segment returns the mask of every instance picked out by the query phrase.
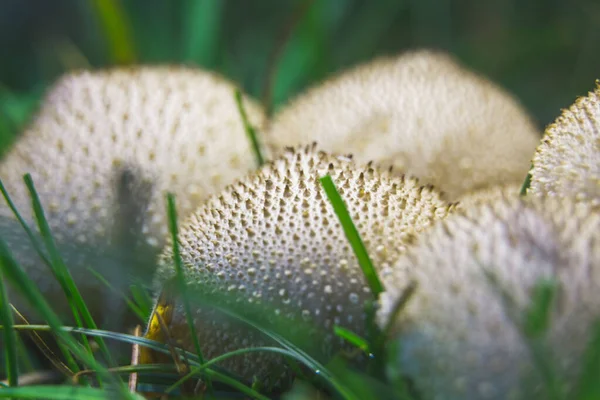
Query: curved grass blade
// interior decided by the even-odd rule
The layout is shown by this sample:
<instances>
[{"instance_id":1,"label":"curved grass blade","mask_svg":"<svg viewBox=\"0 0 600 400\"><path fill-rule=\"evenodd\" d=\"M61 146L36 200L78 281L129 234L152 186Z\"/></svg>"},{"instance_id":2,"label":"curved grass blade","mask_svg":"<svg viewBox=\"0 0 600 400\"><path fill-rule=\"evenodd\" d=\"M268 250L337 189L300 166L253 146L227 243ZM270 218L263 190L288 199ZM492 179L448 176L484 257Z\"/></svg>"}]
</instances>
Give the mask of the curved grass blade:
<instances>
[{"instance_id":1,"label":"curved grass blade","mask_svg":"<svg viewBox=\"0 0 600 400\"><path fill-rule=\"evenodd\" d=\"M13 328L13 320L8 298L8 297L4 283L4 278L0 269L0 320L4 328L3 330L5 363L8 382L10 386L18 386L18 370L16 350L17 350L15 332Z\"/></svg>"},{"instance_id":2,"label":"curved grass blade","mask_svg":"<svg viewBox=\"0 0 600 400\"><path fill-rule=\"evenodd\" d=\"M507 316L519 331L528 349L533 362L544 381L547 397L554 400L561 400L565 399L564 390L564 384L557 374L548 349L544 341L545 335L550 325L551 308L557 293L558 285L554 280L541 280L534 286L532 300L524 315L520 315L518 306L510 292L504 287L491 269L482 266L482 271L492 288L497 291Z\"/></svg>"},{"instance_id":3,"label":"curved grass blade","mask_svg":"<svg viewBox=\"0 0 600 400\"><path fill-rule=\"evenodd\" d=\"M63 385L36 385L32 386L27 386L12 388L5 388L0 390L0 398L40 399L57 400L105 400L108 398L115 398L115 392L107 390L89 387L82 387ZM145 400L141 395L131 393L130 398L134 400Z\"/></svg>"},{"instance_id":4,"label":"curved grass blade","mask_svg":"<svg viewBox=\"0 0 600 400\"><path fill-rule=\"evenodd\" d=\"M79 319L78 312L87 326L93 329L97 329L97 326L90 313L76 285L59 252L53 237L42 207L40 199L34 186L33 180L30 174L25 174L24 179L25 183L30 193L33 208L38 224L39 229L50 257L51 264L60 283L64 290L70 305L77 310L73 313L79 325L83 327ZM98 344L100 349L109 365L113 365L114 363L108 349L102 340L98 340ZM83 340L91 355L92 351L87 340L84 335Z\"/></svg>"},{"instance_id":5,"label":"curved grass blade","mask_svg":"<svg viewBox=\"0 0 600 400\"><path fill-rule=\"evenodd\" d=\"M335 212L343 228L345 234L355 254L371 290L375 297L378 298L379 294L384 291L383 286L378 277L368 253L361 238L359 233L350 216L343 200L336 188L331 176L327 175L319 179Z\"/></svg>"},{"instance_id":6,"label":"curved grass blade","mask_svg":"<svg viewBox=\"0 0 600 400\"><path fill-rule=\"evenodd\" d=\"M520 190L520 196L526 196L528 190L531 184L531 180L532 176L531 173L531 169L533 169L533 164L532 164L528 173L527 174L523 183Z\"/></svg>"},{"instance_id":7,"label":"curved grass blade","mask_svg":"<svg viewBox=\"0 0 600 400\"><path fill-rule=\"evenodd\" d=\"M136 57L133 42L130 25L125 12L119 0L91 0L91 5L104 30L109 46L109 50L113 63L118 64L130 64L136 61Z\"/></svg>"},{"instance_id":8,"label":"curved grass blade","mask_svg":"<svg viewBox=\"0 0 600 400\"><path fill-rule=\"evenodd\" d=\"M114 383L121 397L127 399L133 398L121 380L118 380L108 373L104 367L96 361L92 355L82 349L78 343L65 331L61 329L62 325L59 318L53 311L38 289L13 258L4 240L0 237L0 258L4 276L8 278L14 283L15 287L20 289L23 295L36 310L48 323L48 327L59 339L59 345L67 357L67 362L73 371L79 371L79 369L68 350L69 350L85 364L89 367L96 370L101 378Z\"/></svg>"},{"instance_id":9,"label":"curved grass blade","mask_svg":"<svg viewBox=\"0 0 600 400\"><path fill-rule=\"evenodd\" d=\"M213 365L226 359L239 355L255 352L266 352L277 353L294 358L294 354L288 350L276 347L255 347L251 348L245 348L225 353L210 360L200 366L193 369L187 374L171 386L164 392L168 394L177 388L187 380L200 373L212 365Z\"/></svg>"},{"instance_id":10,"label":"curved grass blade","mask_svg":"<svg viewBox=\"0 0 600 400\"><path fill-rule=\"evenodd\" d=\"M103 285L109 289L118 296L122 298L130 309L136 314L141 321L147 321L147 316L140 307L137 306L128 296L112 286L104 277L97 271L91 268L88 268L88 271L98 279Z\"/></svg>"},{"instance_id":11,"label":"curved grass blade","mask_svg":"<svg viewBox=\"0 0 600 400\"><path fill-rule=\"evenodd\" d=\"M369 344L366 340L355 333L347 329L337 325L334 325L334 333L339 337L345 340L359 349L366 353L369 353L369 348L370 348Z\"/></svg>"},{"instance_id":12,"label":"curved grass blade","mask_svg":"<svg viewBox=\"0 0 600 400\"><path fill-rule=\"evenodd\" d=\"M183 42L184 49L183 60L193 62L206 67L213 67L216 62L219 41L220 25L225 5L222 0L185 0L182 7L183 13Z\"/></svg>"},{"instance_id":13,"label":"curved grass blade","mask_svg":"<svg viewBox=\"0 0 600 400\"><path fill-rule=\"evenodd\" d=\"M248 119L246 111L244 106L241 92L239 88L236 88L235 93L235 98L239 113L242 119L243 124L247 134L251 142L252 146L258 166L258 167L262 166L266 162L262 153L257 131L251 124Z\"/></svg>"},{"instance_id":14,"label":"curved grass blade","mask_svg":"<svg viewBox=\"0 0 600 400\"><path fill-rule=\"evenodd\" d=\"M584 355L582 372L577 386L578 390L576 398L578 400L592 400L600 398L600 320L594 324L590 330L592 334Z\"/></svg>"}]
</instances>

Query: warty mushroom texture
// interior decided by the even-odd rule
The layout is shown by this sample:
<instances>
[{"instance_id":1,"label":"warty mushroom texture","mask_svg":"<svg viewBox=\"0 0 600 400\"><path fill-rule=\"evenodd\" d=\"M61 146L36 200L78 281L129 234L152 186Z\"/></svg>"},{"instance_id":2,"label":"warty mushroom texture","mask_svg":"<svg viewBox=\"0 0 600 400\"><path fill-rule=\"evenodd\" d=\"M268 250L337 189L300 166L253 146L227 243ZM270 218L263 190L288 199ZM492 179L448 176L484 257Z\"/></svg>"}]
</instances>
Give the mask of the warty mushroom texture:
<instances>
[{"instance_id":1,"label":"warty mushroom texture","mask_svg":"<svg viewBox=\"0 0 600 400\"><path fill-rule=\"evenodd\" d=\"M260 170L230 186L220 194L212 197L183 223L178 239L187 282L207 296L228 293L232 302L244 308L259 304L270 327L283 323L283 334L292 334L305 323L312 329L304 339L315 345L316 357L328 357L345 345L332 331L333 325L341 325L362 336L365 328L364 304L372 295L336 215L319 181L319 177L329 174L337 186L380 274L386 276L415 234L439 219L444 218L453 207L441 199L439 193L429 186L422 186L414 179L402 176L394 176L371 165L355 164L352 160L318 151L314 146L292 148ZM272 343L242 324L237 324L205 304L193 306L192 316L204 357L208 359L239 348ZM247 379L254 376L276 382L288 372L280 356L253 353L226 360L218 365ZM169 309L166 324L173 338L189 350L194 351L183 308L179 300L173 298L169 304L161 304L158 297L158 307L162 310ZM161 257L156 282L158 290L174 276L172 247L167 245ZM146 337L155 338L161 335L160 330L150 327Z\"/></svg>"},{"instance_id":2,"label":"warty mushroom texture","mask_svg":"<svg viewBox=\"0 0 600 400\"><path fill-rule=\"evenodd\" d=\"M562 112L555 122L548 126L541 143L536 150L531 171L531 183L528 193L535 195L564 196L575 196L580 201L590 202L594 205L600 205L600 81L597 81L595 90L584 97L579 98L572 106Z\"/></svg>"},{"instance_id":3,"label":"warty mushroom texture","mask_svg":"<svg viewBox=\"0 0 600 400\"><path fill-rule=\"evenodd\" d=\"M235 101L233 84L217 75L194 68L182 67L141 66L93 71L76 71L63 76L49 91L38 113L0 164L0 176L21 213L33 224L30 199L21 176L31 173L54 236L81 291L97 314L106 313L105 299L96 292L105 287L85 270L91 265L119 289L131 282L129 275L148 280L159 249L164 244L167 227L165 196L170 191L177 196L180 215L185 216L207 197L257 167ZM30 246L8 207L1 202L2 236L8 238L20 264L58 309L67 310L66 303L57 283ZM265 117L260 106L244 96L244 103L251 123L259 128L264 125Z\"/></svg>"}]
</instances>

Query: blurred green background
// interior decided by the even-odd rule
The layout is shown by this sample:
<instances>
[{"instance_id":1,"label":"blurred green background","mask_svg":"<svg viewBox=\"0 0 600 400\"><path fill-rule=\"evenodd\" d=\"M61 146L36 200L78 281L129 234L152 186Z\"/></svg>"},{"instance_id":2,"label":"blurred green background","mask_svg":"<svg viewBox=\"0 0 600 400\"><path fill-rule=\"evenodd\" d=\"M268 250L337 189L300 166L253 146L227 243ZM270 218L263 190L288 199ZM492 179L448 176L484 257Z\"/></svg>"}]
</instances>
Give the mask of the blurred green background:
<instances>
[{"instance_id":1,"label":"blurred green background","mask_svg":"<svg viewBox=\"0 0 600 400\"><path fill-rule=\"evenodd\" d=\"M410 48L428 47L447 50L459 58L464 64L494 80L515 94L533 114L540 128L550 122L577 97L592 89L596 78L600 78L600 0L264 0L0 0L0 152L5 149L26 122L44 90L57 76L69 69L133 63L192 63L220 72L238 83L249 93L276 108L303 89L342 69L381 54L394 54Z\"/></svg>"}]
</instances>

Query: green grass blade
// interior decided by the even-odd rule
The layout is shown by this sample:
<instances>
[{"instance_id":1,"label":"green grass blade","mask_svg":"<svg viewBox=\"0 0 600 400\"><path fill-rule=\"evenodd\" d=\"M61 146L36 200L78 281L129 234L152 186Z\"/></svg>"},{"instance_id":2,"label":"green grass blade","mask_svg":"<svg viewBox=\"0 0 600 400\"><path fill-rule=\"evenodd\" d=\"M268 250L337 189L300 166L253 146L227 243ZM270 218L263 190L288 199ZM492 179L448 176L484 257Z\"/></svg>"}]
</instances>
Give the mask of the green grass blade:
<instances>
[{"instance_id":1,"label":"green grass blade","mask_svg":"<svg viewBox=\"0 0 600 400\"><path fill-rule=\"evenodd\" d=\"M243 102L241 91L238 89L236 89L235 94L235 100L247 134L251 142L254 153L259 167L263 165L265 161L264 157L261 150L260 143L258 139L258 134L256 130L250 123L248 119L247 114Z\"/></svg>"},{"instance_id":2,"label":"green grass blade","mask_svg":"<svg viewBox=\"0 0 600 400\"><path fill-rule=\"evenodd\" d=\"M112 63L119 64L130 64L136 61L136 58L130 25L121 3L119 0L91 0L91 5L96 14L99 21L102 26L108 42Z\"/></svg>"},{"instance_id":3,"label":"green grass blade","mask_svg":"<svg viewBox=\"0 0 600 400\"><path fill-rule=\"evenodd\" d=\"M4 281L4 277L0 269L0 320L3 326L4 349L5 363L8 381L10 386L18 386L18 379L17 350L15 332L13 328L13 323L12 312L9 305L9 301Z\"/></svg>"},{"instance_id":4,"label":"green grass blade","mask_svg":"<svg viewBox=\"0 0 600 400\"><path fill-rule=\"evenodd\" d=\"M177 217L174 194L169 193L167 196L167 213L169 221L169 227L172 241L173 259L176 271L177 281L180 297L183 303L186 315L186 319L189 327L192 340L198 357L201 363L204 364L204 360L192 316L191 308L187 294L187 287L183 271L183 264L179 250L178 231ZM210 380L208 378L206 384L211 392L212 390Z\"/></svg>"},{"instance_id":5,"label":"green grass blade","mask_svg":"<svg viewBox=\"0 0 600 400\"><path fill-rule=\"evenodd\" d=\"M528 172L522 185L520 191L520 196L526 196L528 190L531 184L531 180L532 176L531 173L531 169L533 169L533 165L532 164L529 172Z\"/></svg>"},{"instance_id":6,"label":"green grass blade","mask_svg":"<svg viewBox=\"0 0 600 400\"><path fill-rule=\"evenodd\" d=\"M591 338L586 349L584 356L582 372L578 384L578 392L576 398L578 400L594 400L600 398L600 321L598 321L590 328Z\"/></svg>"},{"instance_id":7,"label":"green grass blade","mask_svg":"<svg viewBox=\"0 0 600 400\"><path fill-rule=\"evenodd\" d=\"M482 267L482 271L492 288L497 291L507 316L519 331L528 349L533 362L543 380L548 398L555 400L561 400L565 398L563 383L556 372L554 364L544 340L550 325L549 317L558 286L556 282L547 280L540 280L533 288L533 296L529 305L524 314L519 313L519 308L511 294L501 284L499 280L491 269Z\"/></svg>"},{"instance_id":8,"label":"green grass blade","mask_svg":"<svg viewBox=\"0 0 600 400\"><path fill-rule=\"evenodd\" d=\"M190 61L206 67L214 67L218 51L219 36L222 16L225 3L221 0L185 0L182 6L184 25L182 39L183 39L184 53L183 57L184 61Z\"/></svg>"},{"instance_id":9,"label":"green grass blade","mask_svg":"<svg viewBox=\"0 0 600 400\"><path fill-rule=\"evenodd\" d=\"M20 214L8 193L1 180L0 181L0 190L8 205L11 210L26 233L29 239L32 244L38 255L44 262L46 264L51 268L51 263L49 259L43 251L42 246L33 232L25 221Z\"/></svg>"},{"instance_id":10,"label":"green grass blade","mask_svg":"<svg viewBox=\"0 0 600 400\"><path fill-rule=\"evenodd\" d=\"M334 332L337 336L342 338L351 344L360 349L366 353L368 353L370 347L368 341L351 331L342 327L335 325L334 328Z\"/></svg>"},{"instance_id":11,"label":"green grass blade","mask_svg":"<svg viewBox=\"0 0 600 400\"><path fill-rule=\"evenodd\" d=\"M101 389L89 387L82 387L63 385L35 385L33 386L26 386L15 388L5 388L0 390L0 398L5 398L36 399L63 400L105 400L109 398L115 398L115 393ZM131 393L130 399L145 400L141 395Z\"/></svg>"},{"instance_id":12,"label":"green grass blade","mask_svg":"<svg viewBox=\"0 0 600 400\"><path fill-rule=\"evenodd\" d=\"M61 332L78 333L98 338L102 338L120 341L125 343L136 344L143 346L164 354L170 354L170 350L167 344L137 336L114 332L101 330L62 326L60 328ZM229 385L239 391L253 398L260 399L264 399L264 396L238 381L220 372L216 371L201 363L196 354L185 351L183 351L190 364L201 368L206 377ZM53 327L46 325L15 325L14 330L27 330L52 331ZM294 351L290 351L286 354L292 357L297 357ZM115 372L121 372L120 370L127 367L119 367ZM212 362L214 359L210 361L210 366L220 360ZM143 365L141 366L135 366L135 368L145 368ZM274 351L284 351L286 350L278 349Z\"/></svg>"},{"instance_id":13,"label":"green grass blade","mask_svg":"<svg viewBox=\"0 0 600 400\"><path fill-rule=\"evenodd\" d=\"M115 288L98 272L91 268L88 268L88 271L93 275L106 287L118 296L123 299L128 306L138 317L142 322L147 322L147 314L144 314L143 310L139 307L126 295L120 291Z\"/></svg>"},{"instance_id":14,"label":"green grass blade","mask_svg":"<svg viewBox=\"0 0 600 400\"><path fill-rule=\"evenodd\" d=\"M327 175L320 178L321 183L327 195L342 226L346 236L356 256L360 266L366 278L372 292L376 298L384 291L383 285L381 283L358 231L351 218L344 202L336 188L331 176Z\"/></svg>"},{"instance_id":15,"label":"green grass blade","mask_svg":"<svg viewBox=\"0 0 600 400\"><path fill-rule=\"evenodd\" d=\"M212 305L217 309L233 318L243 322L253 328L261 332L275 341L284 348L290 351L293 357L321 376L322 378L346 400L359 400L359 398L338 379L322 364L313 358L300 348L275 331L268 329L238 313L226 308L216 305Z\"/></svg>"},{"instance_id":16,"label":"green grass blade","mask_svg":"<svg viewBox=\"0 0 600 400\"><path fill-rule=\"evenodd\" d=\"M148 321L150 317L152 310L153 301L148 292L144 287L138 284L133 284L135 285L130 285L130 289L131 295L134 301L137 306L142 312L144 316L144 321Z\"/></svg>"},{"instance_id":17,"label":"green grass blade","mask_svg":"<svg viewBox=\"0 0 600 400\"><path fill-rule=\"evenodd\" d=\"M97 371L99 376L109 381L114 382L122 398L131 399L133 398L122 381L116 379L100 364L88 352L83 350L80 346L62 327L61 321L53 311L36 286L19 266L12 256L6 243L0 237L0 257L3 275L11 280L16 288L20 289L22 293L39 314L47 321L50 329L59 339L59 345L67 358L67 362L73 371L79 371L78 367L75 363L69 351L64 351L65 348L69 350L85 364L89 367ZM17 329L16 324L13 328Z\"/></svg>"},{"instance_id":18,"label":"green grass blade","mask_svg":"<svg viewBox=\"0 0 600 400\"><path fill-rule=\"evenodd\" d=\"M198 367L194 368L187 374L172 385L164 392L168 394L177 388L186 381L196 375L205 370L212 365L232 357L253 352L264 352L277 353L294 358L294 354L288 350L276 347L255 347L253 348L245 348L225 353L210 360ZM267 399L266 397L262 396L260 398Z\"/></svg>"},{"instance_id":19,"label":"green grass blade","mask_svg":"<svg viewBox=\"0 0 600 400\"><path fill-rule=\"evenodd\" d=\"M30 193L33 208L38 224L38 226L50 258L51 263L60 282L64 289L70 304L76 308L76 312L74 312L75 319L78 321L78 325L83 327L79 319L78 312L88 328L89 327L96 330L97 326L78 289L57 248L39 198L34 186L33 180L30 174L26 174L24 178L25 183ZM103 341L99 340L98 345L105 358L110 365L114 364L112 358L108 349ZM83 340L90 353L92 353L86 338L84 336Z\"/></svg>"},{"instance_id":20,"label":"green grass blade","mask_svg":"<svg viewBox=\"0 0 600 400\"><path fill-rule=\"evenodd\" d=\"M551 319L551 313L554 299L558 289L558 286L555 281L551 280L548 281L542 280L535 285L532 292L532 301L529 308L526 311L524 324L523 328L525 333L528 337L535 338L542 336L550 327Z\"/></svg>"}]
</instances>

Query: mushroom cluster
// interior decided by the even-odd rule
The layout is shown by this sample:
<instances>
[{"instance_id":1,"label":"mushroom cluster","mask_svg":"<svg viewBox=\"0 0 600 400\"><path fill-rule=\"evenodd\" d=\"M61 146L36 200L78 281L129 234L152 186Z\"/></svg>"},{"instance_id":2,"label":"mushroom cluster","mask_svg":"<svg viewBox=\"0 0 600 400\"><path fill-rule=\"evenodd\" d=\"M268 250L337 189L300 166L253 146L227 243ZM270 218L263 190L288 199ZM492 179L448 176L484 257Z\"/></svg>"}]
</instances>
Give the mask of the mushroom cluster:
<instances>
[{"instance_id":1,"label":"mushroom cluster","mask_svg":"<svg viewBox=\"0 0 600 400\"><path fill-rule=\"evenodd\" d=\"M396 171L417 177L423 182L432 184L447 195L449 200L456 201L465 194L494 185L521 184L530 166L530 161L540 136L530 118L513 97L496 85L463 67L451 57L443 53L430 51L414 51L395 57L381 58L353 69L309 90L292 101L274 116L265 134L265 142L275 154L286 146L317 141L324 150L342 154L352 153L359 162L374 160L381 165L393 165Z\"/></svg>"},{"instance_id":2,"label":"mushroom cluster","mask_svg":"<svg viewBox=\"0 0 600 400\"><path fill-rule=\"evenodd\" d=\"M242 179L219 194L212 197L185 222L179 235L181 255L187 280L206 294L231 293L236 300L249 304L259 303L275 317L280 316L291 330L306 320L315 331L310 340L321 345L318 353L330 356L343 345L342 339L333 335L333 325L340 325L360 335L365 333L364 303L373 297L341 225L319 181L320 176L330 175L344 198L352 218L380 274L386 275L414 236L434 221L444 218L453 207L442 200L433 188L420 186L414 179L393 176L370 165L355 164L352 160L318 151L312 145L288 150L281 156L254 174ZM200 307L194 307L193 319L204 356L210 358L241 348L262 343L255 333L232 327L232 323ZM275 366L252 353L229 359L220 365L246 378L286 372L282 365ZM194 351L183 307L175 302L167 325L174 338L181 340L185 348ZM161 257L157 277L158 288L171 279L174 273L171 249L167 247Z\"/></svg>"},{"instance_id":3,"label":"mushroom cluster","mask_svg":"<svg viewBox=\"0 0 600 400\"><path fill-rule=\"evenodd\" d=\"M265 133L264 144L273 158L259 170L235 102L233 84L210 73L183 67L143 67L68 74L53 87L31 125L0 164L0 176L20 211L31 224L30 199L20 176L31 172L54 236L79 286L98 316L109 310L101 286L86 271L90 265L116 286L128 284L130 275L154 276L155 306L145 336L195 351L196 339L206 359L249 347L277 345L264 331L274 331L325 363L339 352L355 348L333 332L337 325L365 338L369 330L365 305L376 299L319 178L329 175L336 185L384 287L378 303L377 322L388 336L389 363L410 378L422 399L523 399L546 395L546 389L530 347L531 339L553 350L548 359L564 379L564 395L573 396L592 327L600 316L600 138L600 88L579 100L549 127L534 157L528 197L518 197L539 138L531 120L512 96L440 52L417 51L364 64L306 92L277 113L268 125L260 106L243 97L250 123ZM0 204L0 234L47 297L66 310L59 287L35 255L7 206ZM268 387L282 384L291 373L281 353L251 351L221 360L217 365L245 380L259 379ZM174 192L181 226L176 240L190 297L184 299L174 283L177 262L168 238L165 193ZM538 290L552 288L548 327L537 331L528 325ZM172 359L143 348L141 363L168 361ZM196 337L192 337L183 301L190 301ZM412 281L417 288L399 311L397 305Z\"/></svg>"},{"instance_id":4,"label":"mushroom cluster","mask_svg":"<svg viewBox=\"0 0 600 400\"><path fill-rule=\"evenodd\" d=\"M86 271L88 266L94 267L116 286L129 283L128 274L145 279L153 272L151 255L157 253L164 243L167 230L165 194L170 191L177 195L180 215L185 216L195 209L205 198L256 167L254 156L235 102L233 84L214 74L187 67L139 67L73 72L63 77L51 88L33 121L0 164L0 175L15 204L28 222L33 223L29 194L21 179L25 173L31 174L54 236L82 292L93 293L104 286ZM18 260L42 290L56 305L65 303L59 287L45 266L29 246L27 239L13 235L20 229L7 205L2 202L0 209L3 229L1 234L9 240ZM266 123L262 108L250 99L243 98L250 122L260 128ZM100 309L109 307L99 303L100 296L87 294L86 300Z\"/></svg>"}]
</instances>

